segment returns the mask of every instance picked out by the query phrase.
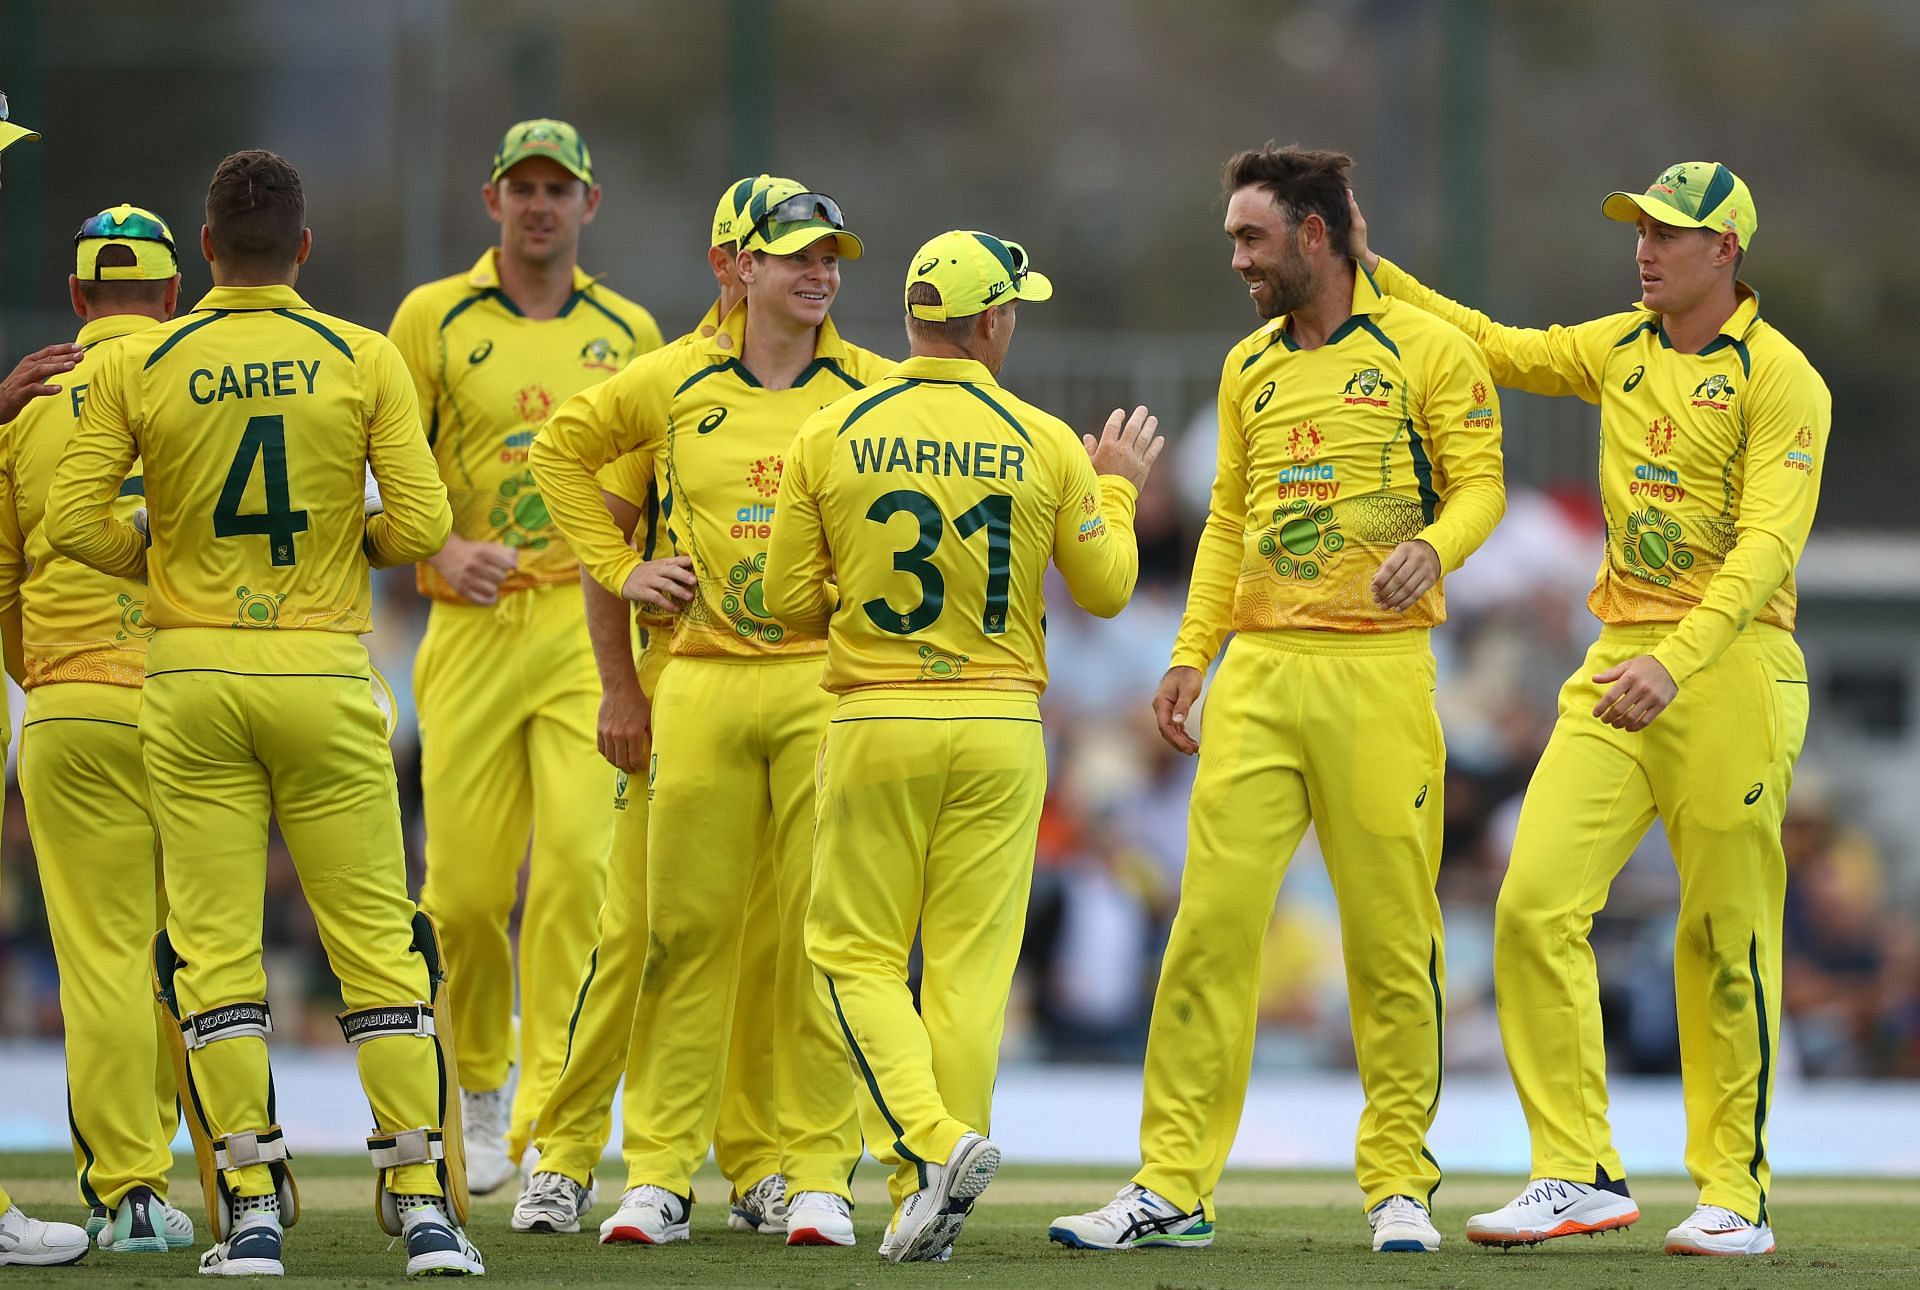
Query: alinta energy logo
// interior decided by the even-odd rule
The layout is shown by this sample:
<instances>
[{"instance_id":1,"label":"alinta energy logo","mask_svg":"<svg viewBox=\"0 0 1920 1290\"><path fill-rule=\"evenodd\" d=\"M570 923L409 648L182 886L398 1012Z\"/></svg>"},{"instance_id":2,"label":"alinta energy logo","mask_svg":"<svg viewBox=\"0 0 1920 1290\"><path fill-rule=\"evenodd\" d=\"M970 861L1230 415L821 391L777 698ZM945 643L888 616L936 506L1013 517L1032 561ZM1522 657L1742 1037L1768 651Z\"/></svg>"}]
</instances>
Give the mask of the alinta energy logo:
<instances>
[{"instance_id":1,"label":"alinta energy logo","mask_svg":"<svg viewBox=\"0 0 1920 1290\"><path fill-rule=\"evenodd\" d=\"M1493 413L1489 397L1489 390L1485 382L1475 381L1470 390L1470 396L1472 405L1464 422L1465 427L1471 428L1490 429L1493 425Z\"/></svg>"},{"instance_id":2,"label":"alinta energy logo","mask_svg":"<svg viewBox=\"0 0 1920 1290\"><path fill-rule=\"evenodd\" d=\"M1342 390L1343 404L1362 404L1383 408L1389 406L1387 395L1394 387L1393 383L1384 376L1378 368L1367 368L1354 373Z\"/></svg>"},{"instance_id":3,"label":"alinta energy logo","mask_svg":"<svg viewBox=\"0 0 1920 1290\"><path fill-rule=\"evenodd\" d=\"M1717 373L1703 380L1693 391L1691 396L1691 406L1708 408L1719 411L1727 410L1736 391L1726 374Z\"/></svg>"},{"instance_id":4,"label":"alinta energy logo","mask_svg":"<svg viewBox=\"0 0 1920 1290\"><path fill-rule=\"evenodd\" d=\"M1672 448L1677 435L1677 426L1669 416L1662 416L1649 423L1646 441L1648 452L1657 457L1666 455Z\"/></svg>"},{"instance_id":5,"label":"alinta energy logo","mask_svg":"<svg viewBox=\"0 0 1920 1290\"><path fill-rule=\"evenodd\" d=\"M1814 467L1814 460L1810 450L1813 444L1813 434L1811 427L1803 425L1796 432L1794 439L1795 447L1788 452L1783 463L1787 468L1811 474Z\"/></svg>"},{"instance_id":6,"label":"alinta energy logo","mask_svg":"<svg viewBox=\"0 0 1920 1290\"><path fill-rule=\"evenodd\" d=\"M1277 508L1271 514L1271 528L1259 538L1257 549L1279 576L1308 582L1318 581L1329 561L1343 549L1346 540L1330 507L1313 503L1303 497Z\"/></svg>"},{"instance_id":7,"label":"alinta energy logo","mask_svg":"<svg viewBox=\"0 0 1920 1290\"><path fill-rule=\"evenodd\" d=\"M581 348L580 357L583 368L612 372L620 370L617 360L618 354L611 342L603 337L596 337Z\"/></svg>"}]
</instances>

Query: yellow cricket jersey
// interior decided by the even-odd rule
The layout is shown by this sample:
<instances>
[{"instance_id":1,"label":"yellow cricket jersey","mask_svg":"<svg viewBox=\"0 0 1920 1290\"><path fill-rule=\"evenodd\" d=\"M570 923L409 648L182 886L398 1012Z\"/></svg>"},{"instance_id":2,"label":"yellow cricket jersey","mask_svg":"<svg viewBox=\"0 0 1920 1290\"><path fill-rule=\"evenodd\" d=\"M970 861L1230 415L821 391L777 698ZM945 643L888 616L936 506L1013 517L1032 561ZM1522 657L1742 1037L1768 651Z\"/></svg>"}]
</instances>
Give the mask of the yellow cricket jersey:
<instances>
[{"instance_id":1,"label":"yellow cricket jersey","mask_svg":"<svg viewBox=\"0 0 1920 1290\"><path fill-rule=\"evenodd\" d=\"M497 247L488 249L469 272L428 283L411 291L398 308L389 331L413 376L431 444L453 507L455 533L470 540L499 543L519 549L519 566L501 585L501 594L574 579L579 565L560 538L526 464L533 438L552 411L576 393L610 377L636 356L661 346L661 333L649 312L575 268L573 293L554 319L525 318L500 288ZM421 592L437 600L466 603L432 567L423 563L416 573Z\"/></svg>"},{"instance_id":2,"label":"yellow cricket jersey","mask_svg":"<svg viewBox=\"0 0 1920 1290\"><path fill-rule=\"evenodd\" d=\"M44 523L52 549L112 575L149 581L146 621L156 628L302 629L361 634L370 627L369 568L423 560L443 544L451 522L447 499L421 429L414 388L397 350L377 332L313 310L288 286L213 288L188 315L123 337L103 351L89 382L73 442L54 473ZM152 542L110 511L136 456L141 460ZM382 514L364 516L364 475L369 462L384 499Z\"/></svg>"},{"instance_id":3,"label":"yellow cricket jersey","mask_svg":"<svg viewBox=\"0 0 1920 1290\"><path fill-rule=\"evenodd\" d=\"M61 682L91 682L138 688L144 680L146 640L153 630L145 619L146 585L136 580L108 576L53 551L43 523L54 470L73 435L94 374L122 337L158 326L158 320L140 315L114 315L87 322L75 340L85 351L77 368L60 380L61 394L32 401L0 435L0 609L7 631L10 669L25 689ZM119 485L111 513L126 521L142 503L143 482L137 461Z\"/></svg>"},{"instance_id":4,"label":"yellow cricket jersey","mask_svg":"<svg viewBox=\"0 0 1920 1290\"><path fill-rule=\"evenodd\" d=\"M624 453L635 458L625 468L628 481L653 477L666 530L666 553L689 555L699 584L695 600L675 618L671 647L675 655L737 657L791 656L824 651L822 637L798 634L766 609L762 579L787 450L800 424L820 408L869 383L893 366L892 361L842 340L830 320L819 328L814 359L789 390L765 390L740 361L746 318L744 302L731 311L713 337L694 337L642 356L616 377L577 395L558 410L535 440L531 467L559 526L591 575L616 595L643 559L611 522L595 474Z\"/></svg>"},{"instance_id":5,"label":"yellow cricket jersey","mask_svg":"<svg viewBox=\"0 0 1920 1290\"><path fill-rule=\"evenodd\" d=\"M1743 283L1737 286L1738 305L1718 336L1695 355L1673 350L1659 315L1642 306L1571 327L1531 329L1504 326L1431 290L1383 258L1376 274L1382 290L1454 323L1481 345L1498 383L1542 394L1575 396L1601 407L1600 487L1606 526L1606 549L1588 606L1606 624L1679 623L1651 652L1679 683L1708 664L1753 620L1792 630L1797 605L1793 572L1812 524L1831 419L1831 396L1803 353L1760 316L1757 295Z\"/></svg>"},{"instance_id":6,"label":"yellow cricket jersey","mask_svg":"<svg viewBox=\"0 0 1920 1290\"><path fill-rule=\"evenodd\" d=\"M1228 352L1219 385L1217 473L1172 663L1206 669L1231 631L1290 629L1375 632L1431 627L1446 618L1441 583L1401 614L1378 606L1370 582L1388 554L1402 541L1421 538L1435 548L1444 572L1456 569L1490 534L1505 508L1497 402L1484 358L1460 330L1382 296L1367 274L1356 267L1351 317L1319 347L1306 351L1295 344L1284 315L1269 322Z\"/></svg>"},{"instance_id":7,"label":"yellow cricket jersey","mask_svg":"<svg viewBox=\"0 0 1920 1290\"><path fill-rule=\"evenodd\" d=\"M1097 615L1112 617L1128 603L1138 571L1132 524L1137 491L1119 476L1098 476L1079 435L1063 422L1008 393L976 360L913 356L868 389L843 397L806 421L788 453L766 579L768 607L798 632L831 634L824 688L839 693L863 687L970 686L1040 692L1046 683L1044 579L1049 560L1058 565L1076 602ZM838 612L827 584L837 581Z\"/></svg>"}]
</instances>

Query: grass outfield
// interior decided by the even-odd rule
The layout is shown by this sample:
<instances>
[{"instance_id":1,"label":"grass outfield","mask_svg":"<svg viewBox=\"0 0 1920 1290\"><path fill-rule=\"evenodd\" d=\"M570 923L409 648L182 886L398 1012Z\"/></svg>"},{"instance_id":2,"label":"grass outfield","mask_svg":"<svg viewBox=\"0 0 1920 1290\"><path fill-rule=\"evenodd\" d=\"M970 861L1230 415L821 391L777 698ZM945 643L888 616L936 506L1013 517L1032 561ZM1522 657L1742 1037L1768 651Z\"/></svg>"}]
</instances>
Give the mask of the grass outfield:
<instances>
[{"instance_id":1,"label":"grass outfield","mask_svg":"<svg viewBox=\"0 0 1920 1290\"><path fill-rule=\"evenodd\" d=\"M534 1284L643 1282L661 1286L898 1286L914 1284L1108 1289L1271 1285L1449 1287L1730 1287L1912 1285L1920 1282L1920 1181L1787 1180L1776 1197L1780 1253L1750 1260L1680 1259L1661 1255L1660 1238L1692 1207L1693 1193L1684 1180L1640 1178L1634 1188L1645 1218L1630 1232L1504 1253L1470 1247L1460 1235L1468 1213L1506 1202L1519 1180L1463 1175L1441 1189L1437 1219L1446 1241L1436 1256L1373 1255L1349 1176L1240 1171L1223 1181L1221 1237L1209 1251L1146 1251L1117 1255L1069 1251L1045 1241L1045 1227L1054 1214L1103 1204L1123 1179L1121 1170L1008 1166L971 1216L951 1264L890 1266L874 1253L887 1210L881 1173L869 1162L857 1183L859 1244L854 1250L787 1249L775 1239L729 1232L720 1203L695 1204L692 1242L658 1249L599 1246L590 1230L570 1237L519 1235L508 1230L511 1195L482 1198L470 1231L486 1258L489 1279ZM367 1168L351 1157L307 1157L299 1161L305 1217L287 1238L288 1273L310 1284L355 1285L400 1278L405 1256L373 1225ZM110 1256L95 1250L77 1268L0 1270L0 1286L153 1282L195 1276L196 1258L187 1254ZM0 1177L28 1211L45 1218L79 1218L67 1156L0 1154ZM197 1184L182 1173L174 1194L201 1223ZM725 1196L717 1176L702 1176L700 1195ZM591 1230L609 1211L604 1200L585 1221Z\"/></svg>"}]
</instances>

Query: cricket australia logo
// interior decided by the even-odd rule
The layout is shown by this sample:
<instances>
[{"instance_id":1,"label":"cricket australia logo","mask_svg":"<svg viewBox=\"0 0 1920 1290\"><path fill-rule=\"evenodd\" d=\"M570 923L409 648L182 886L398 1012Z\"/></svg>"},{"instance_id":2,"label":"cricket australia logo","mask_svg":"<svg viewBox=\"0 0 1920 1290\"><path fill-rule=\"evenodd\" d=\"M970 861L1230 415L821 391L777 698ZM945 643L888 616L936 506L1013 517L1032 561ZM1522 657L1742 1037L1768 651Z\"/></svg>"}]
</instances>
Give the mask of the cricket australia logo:
<instances>
[{"instance_id":1,"label":"cricket australia logo","mask_svg":"<svg viewBox=\"0 0 1920 1290\"><path fill-rule=\"evenodd\" d=\"M1300 423L1290 429L1286 439L1286 445L1289 456L1296 462L1305 462L1313 459L1324 442L1324 437L1313 421L1309 420Z\"/></svg>"},{"instance_id":2,"label":"cricket australia logo","mask_svg":"<svg viewBox=\"0 0 1920 1290\"><path fill-rule=\"evenodd\" d=\"M1671 585L1674 572L1684 573L1694 565L1695 558L1684 539L1682 524L1654 506L1628 514L1621 556L1633 574L1663 587Z\"/></svg>"},{"instance_id":3,"label":"cricket australia logo","mask_svg":"<svg viewBox=\"0 0 1920 1290\"><path fill-rule=\"evenodd\" d=\"M610 341L603 337L598 337L588 342L580 351L581 364L585 368L613 372L618 371L617 353Z\"/></svg>"},{"instance_id":4,"label":"cricket australia logo","mask_svg":"<svg viewBox=\"0 0 1920 1290\"><path fill-rule=\"evenodd\" d=\"M1677 428L1671 417L1663 416L1649 423L1646 442L1649 453L1655 456L1663 456L1671 450L1677 434Z\"/></svg>"},{"instance_id":5,"label":"cricket australia logo","mask_svg":"<svg viewBox=\"0 0 1920 1290\"><path fill-rule=\"evenodd\" d=\"M626 771L620 770L616 774L613 808L617 811L623 811L627 809L628 805L627 793L629 785L629 777Z\"/></svg>"},{"instance_id":6,"label":"cricket australia logo","mask_svg":"<svg viewBox=\"0 0 1920 1290\"><path fill-rule=\"evenodd\" d=\"M1320 577L1327 563L1344 547L1346 540L1330 507L1299 498L1272 511L1270 529L1259 538L1257 549L1278 576L1312 582Z\"/></svg>"},{"instance_id":7,"label":"cricket australia logo","mask_svg":"<svg viewBox=\"0 0 1920 1290\"><path fill-rule=\"evenodd\" d=\"M144 617L145 602L121 592L117 598L120 614L120 624L115 636L117 642L132 638L145 639L152 637L155 629Z\"/></svg>"},{"instance_id":8,"label":"cricket australia logo","mask_svg":"<svg viewBox=\"0 0 1920 1290\"><path fill-rule=\"evenodd\" d=\"M963 667L970 660L969 656L939 650L930 645L921 645L917 653L922 661L918 675L921 679L940 680L950 680L959 678Z\"/></svg>"},{"instance_id":9,"label":"cricket australia logo","mask_svg":"<svg viewBox=\"0 0 1920 1290\"><path fill-rule=\"evenodd\" d=\"M1726 375L1716 373L1697 385L1691 394L1691 406L1709 408L1720 411L1726 411L1736 390Z\"/></svg>"},{"instance_id":10,"label":"cricket australia logo","mask_svg":"<svg viewBox=\"0 0 1920 1290\"><path fill-rule=\"evenodd\" d=\"M1344 404L1363 404L1383 408L1390 405L1386 395L1395 387L1377 368L1367 368L1354 373L1342 390Z\"/></svg>"}]
</instances>

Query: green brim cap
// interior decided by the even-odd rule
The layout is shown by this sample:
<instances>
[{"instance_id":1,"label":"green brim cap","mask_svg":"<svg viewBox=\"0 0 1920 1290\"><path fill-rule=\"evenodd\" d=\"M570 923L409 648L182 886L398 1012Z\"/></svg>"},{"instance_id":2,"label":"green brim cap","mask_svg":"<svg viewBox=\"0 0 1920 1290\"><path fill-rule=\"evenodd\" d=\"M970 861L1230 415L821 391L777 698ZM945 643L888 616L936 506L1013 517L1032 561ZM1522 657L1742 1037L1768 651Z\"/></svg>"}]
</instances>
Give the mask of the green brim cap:
<instances>
[{"instance_id":1,"label":"green brim cap","mask_svg":"<svg viewBox=\"0 0 1920 1290\"><path fill-rule=\"evenodd\" d=\"M507 130L493 159L490 182L496 182L507 171L520 162L535 157L543 157L555 162L589 186L594 182L590 155L578 131L569 123L554 119L540 118L517 123Z\"/></svg>"},{"instance_id":2,"label":"green brim cap","mask_svg":"<svg viewBox=\"0 0 1920 1290\"><path fill-rule=\"evenodd\" d=\"M1725 165L1713 162L1686 162L1667 167L1643 193L1613 192L1603 200L1603 214L1611 220L1632 223L1642 214L1669 226L1734 232L1742 250L1750 249L1757 226L1757 213L1748 187Z\"/></svg>"}]
</instances>

